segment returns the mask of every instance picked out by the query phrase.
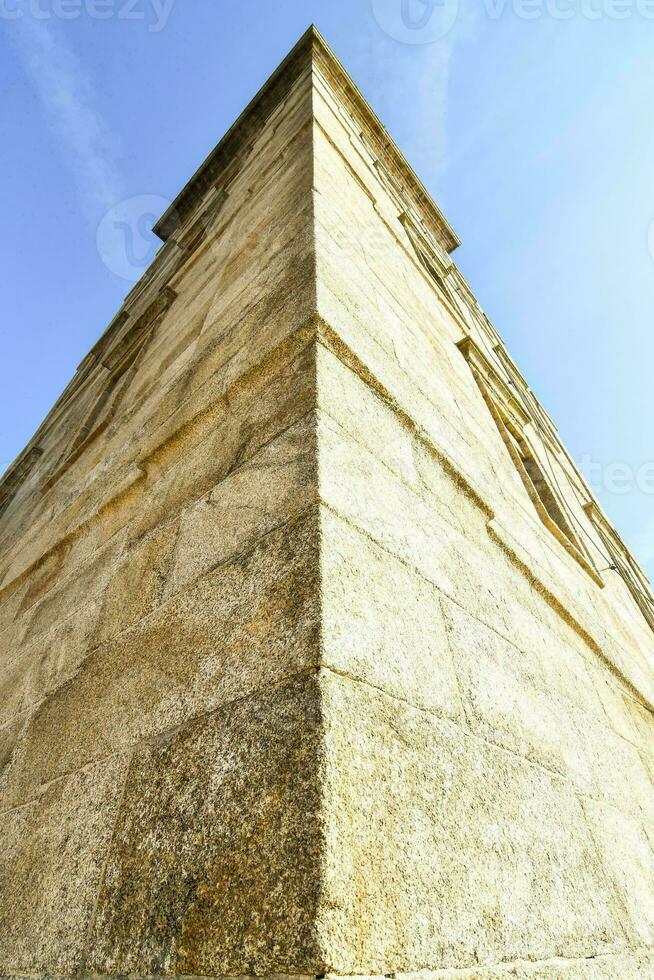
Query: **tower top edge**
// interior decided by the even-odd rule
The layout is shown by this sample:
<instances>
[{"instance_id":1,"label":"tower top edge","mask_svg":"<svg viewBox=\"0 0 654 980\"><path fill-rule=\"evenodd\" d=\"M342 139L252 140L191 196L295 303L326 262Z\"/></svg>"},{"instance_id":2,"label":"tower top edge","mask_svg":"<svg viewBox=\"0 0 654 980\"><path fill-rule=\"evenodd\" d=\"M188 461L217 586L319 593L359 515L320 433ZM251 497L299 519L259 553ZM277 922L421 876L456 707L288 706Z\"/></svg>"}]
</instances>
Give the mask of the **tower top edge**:
<instances>
[{"instance_id":1,"label":"tower top edge","mask_svg":"<svg viewBox=\"0 0 654 980\"><path fill-rule=\"evenodd\" d=\"M407 191L442 245L450 253L460 245L459 238L405 157L336 55L315 25L311 24L230 127L154 226L154 232L164 241L185 221L203 199L211 185L216 183L243 146L249 143L270 113L283 99L302 72L313 67L320 68L360 123L378 154L400 178Z\"/></svg>"}]
</instances>

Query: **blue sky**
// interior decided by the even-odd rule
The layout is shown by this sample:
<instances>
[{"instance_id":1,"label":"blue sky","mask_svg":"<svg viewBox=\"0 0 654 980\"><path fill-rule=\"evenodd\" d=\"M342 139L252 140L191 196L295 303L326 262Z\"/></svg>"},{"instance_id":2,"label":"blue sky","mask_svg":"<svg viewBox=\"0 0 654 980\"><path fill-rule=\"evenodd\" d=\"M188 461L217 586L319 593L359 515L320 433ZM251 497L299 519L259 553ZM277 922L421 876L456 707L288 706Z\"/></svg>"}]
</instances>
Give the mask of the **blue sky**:
<instances>
[{"instance_id":1,"label":"blue sky","mask_svg":"<svg viewBox=\"0 0 654 980\"><path fill-rule=\"evenodd\" d=\"M654 286L654 0L466 0L334 0L323 2L228 0L0 0L1 184L5 189L1 251L4 287L0 295L0 471L20 452L132 285L106 237L107 213L129 220L134 197L154 213L171 199L312 20L321 29L463 239L456 260L625 539L654 577L654 464L652 393ZM135 237L132 266L146 265L153 247L145 228Z\"/></svg>"}]
</instances>

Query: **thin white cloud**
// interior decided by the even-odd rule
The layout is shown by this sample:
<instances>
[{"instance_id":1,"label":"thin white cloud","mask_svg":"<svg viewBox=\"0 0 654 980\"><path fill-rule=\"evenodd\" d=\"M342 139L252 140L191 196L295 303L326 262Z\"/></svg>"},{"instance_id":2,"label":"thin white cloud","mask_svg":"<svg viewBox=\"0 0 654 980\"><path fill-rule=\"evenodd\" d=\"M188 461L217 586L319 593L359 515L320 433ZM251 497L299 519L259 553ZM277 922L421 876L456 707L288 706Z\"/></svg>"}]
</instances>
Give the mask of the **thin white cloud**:
<instances>
[{"instance_id":1,"label":"thin white cloud","mask_svg":"<svg viewBox=\"0 0 654 980\"><path fill-rule=\"evenodd\" d=\"M448 165L448 117L451 77L457 50L467 42L474 33L479 23L479 12L457 0L443 0L444 9L451 8L451 14L457 11L451 27L444 36L432 44L418 49L409 73L411 88L405 95L405 107L409 105L412 136L406 147L409 160L415 160L417 171L424 169L426 176L438 177L444 173ZM397 110L401 113L402 106L398 103Z\"/></svg>"},{"instance_id":2,"label":"thin white cloud","mask_svg":"<svg viewBox=\"0 0 654 980\"><path fill-rule=\"evenodd\" d=\"M411 116L414 121L422 120L422 124L413 127L413 136L406 146L406 154L418 171L423 171L432 177L441 175L447 167L447 133L449 92L451 65L456 43L455 36L449 36L420 51L424 58L416 57L409 97L411 104Z\"/></svg>"},{"instance_id":3,"label":"thin white cloud","mask_svg":"<svg viewBox=\"0 0 654 980\"><path fill-rule=\"evenodd\" d=\"M121 182L115 162L116 140L97 108L97 99L92 79L62 35L62 28L51 20L39 20L27 15L7 25L24 69L40 101L65 163L73 176L81 203L89 218L96 220L100 211L105 211L123 197Z\"/></svg>"},{"instance_id":4,"label":"thin white cloud","mask_svg":"<svg viewBox=\"0 0 654 980\"><path fill-rule=\"evenodd\" d=\"M453 63L458 47L465 42L475 29L479 17L457 0L448 0L438 3L416 0L407 8L415 24L425 24L424 29L408 31L400 14L404 8L401 0L372 0L371 31L362 41L358 54L357 77L366 81L382 120L389 128L418 174L428 180L438 178L448 166L448 117L450 82ZM415 43L409 43L412 33Z\"/></svg>"},{"instance_id":5,"label":"thin white cloud","mask_svg":"<svg viewBox=\"0 0 654 980\"><path fill-rule=\"evenodd\" d=\"M446 165L447 141L447 114L450 66L455 43L453 39L446 38L425 46L410 46L386 37L374 23L371 33L362 39L352 74L362 83L381 119L420 176L439 175Z\"/></svg>"}]
</instances>

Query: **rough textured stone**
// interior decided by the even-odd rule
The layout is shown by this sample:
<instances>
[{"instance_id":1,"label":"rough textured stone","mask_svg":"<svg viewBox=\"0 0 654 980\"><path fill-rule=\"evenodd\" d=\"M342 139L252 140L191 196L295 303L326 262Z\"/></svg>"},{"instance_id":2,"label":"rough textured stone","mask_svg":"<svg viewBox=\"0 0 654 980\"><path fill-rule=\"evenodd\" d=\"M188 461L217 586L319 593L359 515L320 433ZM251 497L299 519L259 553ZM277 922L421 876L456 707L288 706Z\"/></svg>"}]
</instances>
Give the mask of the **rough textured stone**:
<instances>
[{"instance_id":1,"label":"rough textured stone","mask_svg":"<svg viewBox=\"0 0 654 980\"><path fill-rule=\"evenodd\" d=\"M159 975L164 973L221 976L288 972L294 974L323 972L315 932L322 833L319 772L321 749L321 716L319 690L315 679L309 678L258 697L233 703L134 755L98 909L87 965L95 973Z\"/></svg>"},{"instance_id":2,"label":"rough textured stone","mask_svg":"<svg viewBox=\"0 0 654 980\"><path fill-rule=\"evenodd\" d=\"M96 759L136 744L139 740L172 730L190 718L215 709L219 705L281 680L317 662L319 629L318 532L316 516L310 513L302 520L271 533L250 550L231 559L115 639L91 652L74 674L37 707L15 750L6 779L5 801L11 807L32 797L40 785ZM75 719L76 737L71 738L71 719Z\"/></svg>"},{"instance_id":3,"label":"rough textured stone","mask_svg":"<svg viewBox=\"0 0 654 980\"><path fill-rule=\"evenodd\" d=\"M625 955L595 957L580 959L559 959L540 964L521 963L490 969L429 971L413 974L397 975L408 980L431 980L437 978L445 980L519 980L618 980L649 980L654 973L654 954L629 953Z\"/></svg>"},{"instance_id":4,"label":"rough textured stone","mask_svg":"<svg viewBox=\"0 0 654 980\"><path fill-rule=\"evenodd\" d=\"M654 947L654 856L652 845L654 827L651 810L647 812L648 825L645 829L638 819L624 814L613 807L590 800L583 803L592 837L598 850L604 857L605 870L626 912L625 925L633 947L643 946Z\"/></svg>"},{"instance_id":5,"label":"rough textured stone","mask_svg":"<svg viewBox=\"0 0 654 980\"><path fill-rule=\"evenodd\" d=\"M97 625L93 637L94 644L106 642L126 628L144 618L158 605L163 595L178 534L178 522L174 520L169 524L163 525L135 544L123 554L121 562L114 568L111 580L103 594Z\"/></svg>"},{"instance_id":6,"label":"rough textured stone","mask_svg":"<svg viewBox=\"0 0 654 980\"><path fill-rule=\"evenodd\" d=\"M619 903L608 884L574 790L552 774L426 713L346 679L332 677L323 679L325 730L326 790L330 803L327 828L327 870L321 923L324 941L331 951L330 966L338 973L408 971L430 962L457 968L510 960L589 956L610 952L625 944Z\"/></svg>"},{"instance_id":7,"label":"rough textured stone","mask_svg":"<svg viewBox=\"0 0 654 980\"><path fill-rule=\"evenodd\" d=\"M325 509L321 521L322 592L323 602L322 631L322 656L324 664L414 704L453 718L461 718L462 709L454 666L449 653L448 640L438 594L433 586L357 530ZM406 671L406 662L411 662L412 670Z\"/></svg>"},{"instance_id":8,"label":"rough textured stone","mask_svg":"<svg viewBox=\"0 0 654 980\"><path fill-rule=\"evenodd\" d=\"M452 658L455 663L471 729L477 734L557 773L574 779L579 788L588 792L593 787L593 772L585 750L585 734L570 709L548 689L537 658L531 652L525 653L500 635L478 621L445 597L443 601Z\"/></svg>"},{"instance_id":9,"label":"rough textured stone","mask_svg":"<svg viewBox=\"0 0 654 980\"><path fill-rule=\"evenodd\" d=\"M188 508L181 518L173 565L167 589L170 593L193 581L231 556L247 549L256 540L304 510L317 500L314 477L316 464L315 422L312 416L308 416L262 449L257 455L227 476L210 495Z\"/></svg>"},{"instance_id":10,"label":"rough textured stone","mask_svg":"<svg viewBox=\"0 0 654 980\"><path fill-rule=\"evenodd\" d=\"M70 975L81 967L84 944L91 921L125 778L126 760L118 757L91 766L46 787L33 803L0 815L0 893L4 897L0 906L0 973Z\"/></svg>"}]
</instances>

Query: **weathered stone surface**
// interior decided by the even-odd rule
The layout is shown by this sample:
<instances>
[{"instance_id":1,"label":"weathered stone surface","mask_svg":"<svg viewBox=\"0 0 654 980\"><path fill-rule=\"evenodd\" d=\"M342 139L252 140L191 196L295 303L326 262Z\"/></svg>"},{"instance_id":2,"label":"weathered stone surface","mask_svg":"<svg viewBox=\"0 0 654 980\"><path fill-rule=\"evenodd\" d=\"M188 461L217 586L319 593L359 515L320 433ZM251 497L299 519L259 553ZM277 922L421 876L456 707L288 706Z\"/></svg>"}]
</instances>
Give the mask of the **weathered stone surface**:
<instances>
[{"instance_id":1,"label":"weathered stone surface","mask_svg":"<svg viewBox=\"0 0 654 980\"><path fill-rule=\"evenodd\" d=\"M437 590L428 582L350 525L325 509L321 516L322 652L323 664L414 704L453 718L460 718L463 711Z\"/></svg>"},{"instance_id":2,"label":"weathered stone surface","mask_svg":"<svg viewBox=\"0 0 654 980\"><path fill-rule=\"evenodd\" d=\"M5 785L10 768L24 732L30 719L29 713L17 714L7 723L0 727L0 792Z\"/></svg>"},{"instance_id":3,"label":"weathered stone surface","mask_svg":"<svg viewBox=\"0 0 654 980\"><path fill-rule=\"evenodd\" d=\"M618 980L649 980L654 972L654 954L629 953L624 955L595 957L580 959L559 959L540 964L523 963L488 969L426 971L418 973L398 975L402 980L431 980L437 978L445 980L513 980Z\"/></svg>"},{"instance_id":4,"label":"weathered stone surface","mask_svg":"<svg viewBox=\"0 0 654 980\"><path fill-rule=\"evenodd\" d=\"M340 973L406 971L431 963L455 968L514 960L593 956L618 949L626 943L619 902L605 879L602 864L589 833L580 804L571 788L556 776L464 732L460 728L347 679L323 678L327 813L325 901L321 919L322 938L330 950L330 967Z\"/></svg>"},{"instance_id":5,"label":"weathered stone surface","mask_svg":"<svg viewBox=\"0 0 654 980\"><path fill-rule=\"evenodd\" d=\"M314 678L308 679L233 703L134 755L103 886L87 962L89 971L103 974L236 976L246 971L257 975L273 973L312 974L323 972L315 928L316 909L320 898L320 869L322 842L320 774L321 718L319 689Z\"/></svg>"},{"instance_id":6,"label":"weathered stone surface","mask_svg":"<svg viewBox=\"0 0 654 980\"><path fill-rule=\"evenodd\" d=\"M604 856L605 871L627 913L623 918L633 947L643 946L654 947L654 855L652 844L654 827L651 810L647 812L647 830L642 825L641 820L624 814L615 808L592 800L584 801L584 809L593 839L600 854Z\"/></svg>"},{"instance_id":7,"label":"weathered stone surface","mask_svg":"<svg viewBox=\"0 0 654 980\"><path fill-rule=\"evenodd\" d=\"M219 371L195 391L145 440L142 455L150 483L142 510L132 524L131 533L138 537L208 493L232 471L250 459L276 437L307 416L315 405L315 377L314 358L304 330L300 329L294 336L278 345L263 361L228 385Z\"/></svg>"},{"instance_id":8,"label":"weathered stone surface","mask_svg":"<svg viewBox=\"0 0 654 980\"><path fill-rule=\"evenodd\" d=\"M73 672L90 646L99 611L98 601L92 600L43 634L17 648L12 648L4 664L0 681L0 724L5 723L19 712L24 712L34 707L51 691ZM32 634L28 627L25 640L30 640Z\"/></svg>"},{"instance_id":9,"label":"weathered stone surface","mask_svg":"<svg viewBox=\"0 0 654 980\"><path fill-rule=\"evenodd\" d=\"M104 865L125 779L126 759L116 757L96 764L51 784L30 804L0 816L0 975L71 975L81 968L84 945L93 914Z\"/></svg>"},{"instance_id":10,"label":"weathered stone surface","mask_svg":"<svg viewBox=\"0 0 654 980\"><path fill-rule=\"evenodd\" d=\"M467 576L463 561L463 534L394 475L370 452L355 442L327 416L320 415L318 422L320 481L320 499L400 560L412 565L428 580L448 594L455 593ZM461 555L460 569L457 562L457 555Z\"/></svg>"},{"instance_id":11,"label":"weathered stone surface","mask_svg":"<svg viewBox=\"0 0 654 980\"><path fill-rule=\"evenodd\" d=\"M172 570L166 591L172 593L207 572L232 555L241 553L260 537L302 512L317 501L315 482L316 460L315 419L310 415L266 446L252 459L233 471L210 495L189 508L182 516Z\"/></svg>"},{"instance_id":12,"label":"weathered stone surface","mask_svg":"<svg viewBox=\"0 0 654 980\"><path fill-rule=\"evenodd\" d=\"M24 601L17 614L14 623L15 628L14 641L16 648L24 647L43 637L52 629L60 627L102 593L111 580L114 569L120 560L125 542L125 535L116 535L113 539L98 549L92 549L86 559L77 563L75 559L75 549L73 545L68 551L67 560L61 563L58 575L54 576L50 585L37 602L29 603ZM35 574L39 576L40 570Z\"/></svg>"},{"instance_id":13,"label":"weathered stone surface","mask_svg":"<svg viewBox=\"0 0 654 980\"><path fill-rule=\"evenodd\" d=\"M161 601L170 569L178 532L178 521L173 519L170 523L159 527L151 534L137 542L121 556L121 562L114 567L112 576L102 596L97 625L91 642L100 645L148 615Z\"/></svg>"},{"instance_id":14,"label":"weathered stone surface","mask_svg":"<svg viewBox=\"0 0 654 980\"><path fill-rule=\"evenodd\" d=\"M570 709L548 689L537 658L531 653L525 653L498 634L472 617L449 599L443 599L452 659L456 664L462 696L471 728L475 733L557 773L572 779L580 789L589 792L593 786L593 772L585 750L585 733Z\"/></svg>"},{"instance_id":15,"label":"weathered stone surface","mask_svg":"<svg viewBox=\"0 0 654 980\"><path fill-rule=\"evenodd\" d=\"M5 803L12 807L34 796L40 785L99 758L175 728L189 719L317 664L319 641L318 531L316 514L311 514L268 535L244 553L231 558L193 586L187 588L128 631L92 652L77 669L39 705L16 746L6 777ZM71 719L75 720L75 737L71 737Z\"/></svg>"}]
</instances>

